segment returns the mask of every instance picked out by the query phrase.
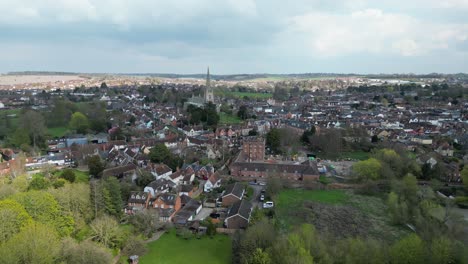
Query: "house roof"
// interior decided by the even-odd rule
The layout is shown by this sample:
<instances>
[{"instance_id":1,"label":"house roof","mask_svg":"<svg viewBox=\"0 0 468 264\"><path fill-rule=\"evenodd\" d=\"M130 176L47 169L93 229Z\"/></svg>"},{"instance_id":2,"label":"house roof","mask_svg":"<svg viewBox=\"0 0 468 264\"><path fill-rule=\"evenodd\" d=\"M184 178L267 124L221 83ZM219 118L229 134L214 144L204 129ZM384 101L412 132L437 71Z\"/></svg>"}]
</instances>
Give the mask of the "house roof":
<instances>
[{"instance_id":1,"label":"house roof","mask_svg":"<svg viewBox=\"0 0 468 264\"><path fill-rule=\"evenodd\" d=\"M237 182L236 183L229 185L226 188L223 197L229 195L233 195L237 197L242 198L244 191L244 186L241 184Z\"/></svg>"},{"instance_id":2,"label":"house roof","mask_svg":"<svg viewBox=\"0 0 468 264\"><path fill-rule=\"evenodd\" d=\"M132 164L128 164L128 165L116 167L104 170L103 173L103 175L104 177L109 176L119 176L123 174L137 169L136 165Z\"/></svg>"},{"instance_id":3,"label":"house roof","mask_svg":"<svg viewBox=\"0 0 468 264\"><path fill-rule=\"evenodd\" d=\"M227 218L237 215L241 216L242 217L247 220L249 220L252 209L252 203L246 200L241 200L236 202L231 206L231 207L228 212Z\"/></svg>"}]
</instances>

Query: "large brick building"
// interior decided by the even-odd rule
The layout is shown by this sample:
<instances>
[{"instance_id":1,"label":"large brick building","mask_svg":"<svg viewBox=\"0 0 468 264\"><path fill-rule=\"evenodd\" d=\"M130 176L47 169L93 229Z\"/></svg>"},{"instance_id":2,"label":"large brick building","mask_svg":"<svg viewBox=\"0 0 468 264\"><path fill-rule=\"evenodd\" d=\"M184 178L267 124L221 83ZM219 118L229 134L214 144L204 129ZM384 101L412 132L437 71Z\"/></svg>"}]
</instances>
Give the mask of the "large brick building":
<instances>
[{"instance_id":1,"label":"large brick building","mask_svg":"<svg viewBox=\"0 0 468 264\"><path fill-rule=\"evenodd\" d=\"M253 137L247 137L243 139L243 144L242 151L244 160L249 162L254 161L263 161L265 157L265 139L261 138Z\"/></svg>"}]
</instances>

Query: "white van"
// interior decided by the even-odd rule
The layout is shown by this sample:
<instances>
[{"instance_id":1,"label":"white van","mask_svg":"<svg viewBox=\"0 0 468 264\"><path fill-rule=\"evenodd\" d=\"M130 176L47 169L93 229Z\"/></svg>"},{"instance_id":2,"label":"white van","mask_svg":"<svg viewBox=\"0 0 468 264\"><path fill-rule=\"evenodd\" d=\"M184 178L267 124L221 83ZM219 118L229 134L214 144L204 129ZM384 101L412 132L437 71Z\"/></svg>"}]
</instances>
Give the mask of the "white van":
<instances>
[{"instance_id":1,"label":"white van","mask_svg":"<svg viewBox=\"0 0 468 264\"><path fill-rule=\"evenodd\" d=\"M274 207L274 203L272 201L268 201L263 203L263 208L273 208Z\"/></svg>"}]
</instances>

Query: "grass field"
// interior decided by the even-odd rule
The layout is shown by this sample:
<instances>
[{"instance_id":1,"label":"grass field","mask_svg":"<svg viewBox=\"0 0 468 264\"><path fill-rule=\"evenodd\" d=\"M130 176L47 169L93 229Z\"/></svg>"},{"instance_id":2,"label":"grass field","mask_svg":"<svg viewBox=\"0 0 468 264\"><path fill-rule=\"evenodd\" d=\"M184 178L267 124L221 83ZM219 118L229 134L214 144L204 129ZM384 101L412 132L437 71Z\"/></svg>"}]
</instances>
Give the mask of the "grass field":
<instances>
[{"instance_id":1,"label":"grass field","mask_svg":"<svg viewBox=\"0 0 468 264\"><path fill-rule=\"evenodd\" d=\"M367 196L355 194L351 191L337 190L315 190L287 189L280 192L276 199L276 214L279 225L283 230L288 230L303 223L311 223L315 225L317 229L321 231L349 235L365 235L379 240L394 241L409 233L408 230L402 227L392 225L388 216L386 204L382 198L374 196Z\"/></svg>"},{"instance_id":2,"label":"grass field","mask_svg":"<svg viewBox=\"0 0 468 264\"><path fill-rule=\"evenodd\" d=\"M314 201L332 204L342 204L347 200L348 196L344 191L338 190L318 190L310 191L312 190L292 189L283 190L278 196L277 201L278 207L280 208L284 206L289 207L301 204L304 201Z\"/></svg>"},{"instance_id":3,"label":"grass field","mask_svg":"<svg viewBox=\"0 0 468 264\"><path fill-rule=\"evenodd\" d=\"M75 179L76 184L77 183L88 183L89 181L89 174L86 172L81 171L74 169L71 170L75 173L76 178ZM63 171L59 170L54 173L57 176L61 174L62 172Z\"/></svg>"},{"instance_id":4,"label":"grass field","mask_svg":"<svg viewBox=\"0 0 468 264\"><path fill-rule=\"evenodd\" d=\"M60 138L66 135L69 131L67 127L56 127L54 128L48 128L48 134L53 137L56 138Z\"/></svg>"},{"instance_id":5,"label":"grass field","mask_svg":"<svg viewBox=\"0 0 468 264\"><path fill-rule=\"evenodd\" d=\"M76 170L73 170L76 176L75 182L77 182L88 183L89 181L89 173L81 171L74 169Z\"/></svg>"},{"instance_id":6,"label":"grass field","mask_svg":"<svg viewBox=\"0 0 468 264\"><path fill-rule=\"evenodd\" d=\"M242 123L242 121L239 117L231 115L229 115L223 112L221 112L219 113L220 119L219 123L222 124L238 124Z\"/></svg>"},{"instance_id":7,"label":"grass field","mask_svg":"<svg viewBox=\"0 0 468 264\"><path fill-rule=\"evenodd\" d=\"M196 264L203 264L207 263L214 264L223 264L231 262L231 241L229 237L225 235L217 235L213 238L205 237L198 239L194 238L187 240L180 238L175 235L175 230L171 230L170 232L165 234L158 240L148 244L149 249L149 253L140 258L140 264L183 264L187 263Z\"/></svg>"}]
</instances>

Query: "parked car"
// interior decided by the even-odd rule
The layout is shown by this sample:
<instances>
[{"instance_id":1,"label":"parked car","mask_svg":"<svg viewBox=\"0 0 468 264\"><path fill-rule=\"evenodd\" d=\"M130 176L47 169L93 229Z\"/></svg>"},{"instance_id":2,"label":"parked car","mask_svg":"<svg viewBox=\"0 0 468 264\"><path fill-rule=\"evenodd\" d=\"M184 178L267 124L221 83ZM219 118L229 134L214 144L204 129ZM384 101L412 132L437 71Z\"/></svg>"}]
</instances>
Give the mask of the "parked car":
<instances>
[{"instance_id":1,"label":"parked car","mask_svg":"<svg viewBox=\"0 0 468 264\"><path fill-rule=\"evenodd\" d=\"M272 201L268 201L263 203L263 208L273 208L274 207L274 203Z\"/></svg>"},{"instance_id":2,"label":"parked car","mask_svg":"<svg viewBox=\"0 0 468 264\"><path fill-rule=\"evenodd\" d=\"M267 185L266 184L265 182L258 182L258 185L263 186Z\"/></svg>"},{"instance_id":3,"label":"parked car","mask_svg":"<svg viewBox=\"0 0 468 264\"><path fill-rule=\"evenodd\" d=\"M260 196L260 201L264 201L265 200L265 196L266 195L262 194Z\"/></svg>"}]
</instances>

